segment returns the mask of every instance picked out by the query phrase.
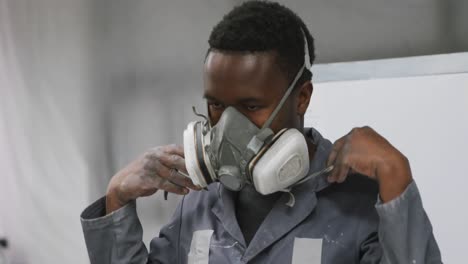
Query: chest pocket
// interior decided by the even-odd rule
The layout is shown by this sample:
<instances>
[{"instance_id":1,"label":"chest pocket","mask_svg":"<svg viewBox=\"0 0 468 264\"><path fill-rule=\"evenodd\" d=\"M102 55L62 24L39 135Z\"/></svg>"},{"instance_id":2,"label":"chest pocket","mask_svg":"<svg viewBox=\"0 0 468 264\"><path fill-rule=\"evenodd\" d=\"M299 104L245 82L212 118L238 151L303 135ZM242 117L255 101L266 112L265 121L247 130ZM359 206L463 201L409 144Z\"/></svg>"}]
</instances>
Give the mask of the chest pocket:
<instances>
[{"instance_id":1,"label":"chest pocket","mask_svg":"<svg viewBox=\"0 0 468 264\"><path fill-rule=\"evenodd\" d=\"M209 257L210 243L213 232L213 230L198 230L193 233L190 249L188 256L188 264L209 264Z\"/></svg>"},{"instance_id":2,"label":"chest pocket","mask_svg":"<svg viewBox=\"0 0 468 264\"><path fill-rule=\"evenodd\" d=\"M321 264L322 247L323 239L303 238L295 238L294 243L293 253L292 264Z\"/></svg>"}]
</instances>

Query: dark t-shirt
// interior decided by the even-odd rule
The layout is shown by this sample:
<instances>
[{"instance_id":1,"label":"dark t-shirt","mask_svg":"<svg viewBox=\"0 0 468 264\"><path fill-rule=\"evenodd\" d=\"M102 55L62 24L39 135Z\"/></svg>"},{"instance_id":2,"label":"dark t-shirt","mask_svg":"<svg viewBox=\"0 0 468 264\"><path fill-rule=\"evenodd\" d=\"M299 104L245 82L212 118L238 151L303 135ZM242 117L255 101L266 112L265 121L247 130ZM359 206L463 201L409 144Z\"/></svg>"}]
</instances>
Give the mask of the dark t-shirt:
<instances>
[{"instance_id":1,"label":"dark t-shirt","mask_svg":"<svg viewBox=\"0 0 468 264\"><path fill-rule=\"evenodd\" d=\"M235 201L236 217L240 228L243 234L247 246L250 242L263 221L270 211L275 203L282 194L281 192L274 193L269 195L263 195L257 192L252 185L246 185L242 190L238 192Z\"/></svg>"}]
</instances>

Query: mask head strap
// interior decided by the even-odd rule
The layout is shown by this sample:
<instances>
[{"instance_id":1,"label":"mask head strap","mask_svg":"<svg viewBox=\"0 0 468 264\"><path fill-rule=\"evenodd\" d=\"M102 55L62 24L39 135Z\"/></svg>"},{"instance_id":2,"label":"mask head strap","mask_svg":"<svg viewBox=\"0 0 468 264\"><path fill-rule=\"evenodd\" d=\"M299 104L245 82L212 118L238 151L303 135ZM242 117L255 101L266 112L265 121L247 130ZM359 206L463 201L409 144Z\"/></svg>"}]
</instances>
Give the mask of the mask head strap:
<instances>
[{"instance_id":1,"label":"mask head strap","mask_svg":"<svg viewBox=\"0 0 468 264\"><path fill-rule=\"evenodd\" d=\"M305 33L301 27L301 32L303 36L304 42L304 63L296 75L293 81L288 88L286 92L279 103L263 126L262 125L262 130L270 127L272 122L283 105L296 85L298 80L302 75L305 69L309 69L311 68L311 64L310 60L308 42Z\"/></svg>"},{"instance_id":2,"label":"mask head strap","mask_svg":"<svg viewBox=\"0 0 468 264\"><path fill-rule=\"evenodd\" d=\"M257 135L252 138L247 147L247 150L244 154L244 159L247 161L251 160L253 156L257 154L264 145L267 139L272 137L274 133L270 128L272 122L294 88L297 82L302 75L305 69L310 69L311 66L308 43L305 33L301 27L301 32L303 36L304 42L304 62L294 79L283 96L281 100L267 120L262 127L260 131Z\"/></svg>"}]
</instances>

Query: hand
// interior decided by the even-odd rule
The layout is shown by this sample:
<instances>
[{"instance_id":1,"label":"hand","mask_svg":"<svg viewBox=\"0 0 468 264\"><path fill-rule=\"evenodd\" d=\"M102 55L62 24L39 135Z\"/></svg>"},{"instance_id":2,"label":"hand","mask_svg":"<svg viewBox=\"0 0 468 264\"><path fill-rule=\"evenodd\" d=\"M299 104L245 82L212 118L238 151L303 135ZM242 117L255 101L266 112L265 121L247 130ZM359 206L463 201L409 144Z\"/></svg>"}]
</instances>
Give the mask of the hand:
<instances>
[{"instance_id":1,"label":"hand","mask_svg":"<svg viewBox=\"0 0 468 264\"><path fill-rule=\"evenodd\" d=\"M106 210L107 214L116 210L122 207L129 202L139 197L148 196L153 194L159 189L172 193L184 195L189 192L189 188L195 190L200 190L200 188L194 185L191 180L177 172L180 171L187 173L185 164L183 147L175 145L169 145L165 146L161 146L151 149L113 176L108 186L106 197Z\"/></svg>"},{"instance_id":2,"label":"hand","mask_svg":"<svg viewBox=\"0 0 468 264\"><path fill-rule=\"evenodd\" d=\"M335 142L327 162L327 166L334 165L334 168L328 177L329 182L343 182L350 173L358 173L374 179L378 181L379 185L380 196L383 202L389 201L399 196L412 181L411 170L407 158L395 148L384 138L376 132L371 127L364 127L360 128L355 128L350 132Z\"/></svg>"}]
</instances>

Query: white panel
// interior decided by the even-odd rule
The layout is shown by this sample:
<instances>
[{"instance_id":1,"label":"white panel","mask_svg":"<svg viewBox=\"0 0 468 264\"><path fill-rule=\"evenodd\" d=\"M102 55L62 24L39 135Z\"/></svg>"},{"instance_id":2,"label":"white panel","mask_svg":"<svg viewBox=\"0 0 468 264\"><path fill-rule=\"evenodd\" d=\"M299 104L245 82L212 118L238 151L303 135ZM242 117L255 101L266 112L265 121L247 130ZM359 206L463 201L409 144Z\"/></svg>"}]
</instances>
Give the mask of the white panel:
<instances>
[{"instance_id":1,"label":"white panel","mask_svg":"<svg viewBox=\"0 0 468 264\"><path fill-rule=\"evenodd\" d=\"M214 231L212 230L198 230L193 233L190 249L188 256L188 264L209 264L209 255L211 238Z\"/></svg>"},{"instance_id":2,"label":"white panel","mask_svg":"<svg viewBox=\"0 0 468 264\"><path fill-rule=\"evenodd\" d=\"M466 191L468 180L466 167L468 154L468 73L387 79L335 82L316 84L305 122L306 126L312 126L318 129L325 137L334 140L346 134L353 127L369 125L386 138L410 159L413 175L420 189L425 208L433 224L435 236L441 249L444 263L461 263L465 260L468 217Z\"/></svg>"},{"instance_id":3,"label":"white panel","mask_svg":"<svg viewBox=\"0 0 468 264\"><path fill-rule=\"evenodd\" d=\"M321 262L322 249L323 239L303 238L295 238L294 243L293 253L292 264L320 264Z\"/></svg>"}]
</instances>

